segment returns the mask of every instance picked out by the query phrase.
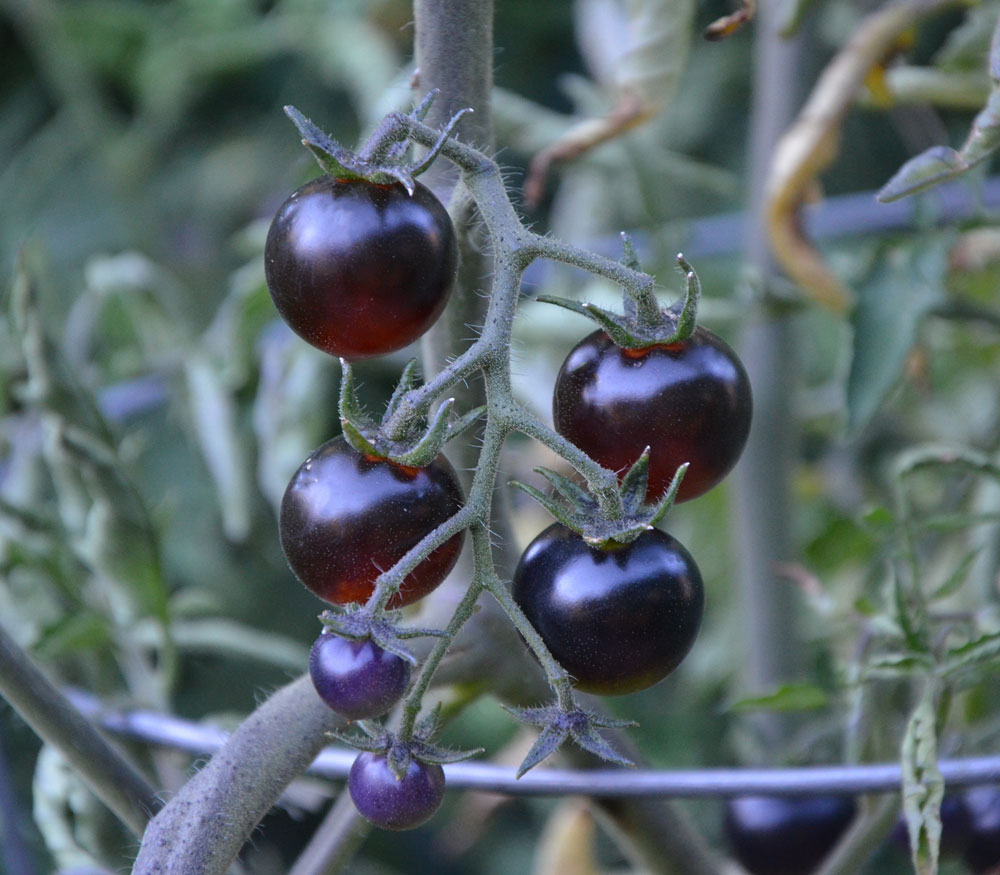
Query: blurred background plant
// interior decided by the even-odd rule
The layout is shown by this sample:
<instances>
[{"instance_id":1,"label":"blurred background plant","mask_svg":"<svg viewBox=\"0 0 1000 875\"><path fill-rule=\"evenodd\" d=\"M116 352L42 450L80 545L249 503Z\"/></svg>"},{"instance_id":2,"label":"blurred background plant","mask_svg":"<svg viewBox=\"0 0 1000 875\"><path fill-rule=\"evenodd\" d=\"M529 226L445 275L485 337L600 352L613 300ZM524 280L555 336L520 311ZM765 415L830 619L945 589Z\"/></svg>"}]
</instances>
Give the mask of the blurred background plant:
<instances>
[{"instance_id":1,"label":"blurred background plant","mask_svg":"<svg viewBox=\"0 0 1000 875\"><path fill-rule=\"evenodd\" d=\"M794 338L786 361L789 511L762 524L783 531L788 550L767 573L786 603L782 637L762 646L788 650L789 673L747 682L740 643L755 634L735 590L746 563L731 484L673 512L670 529L698 558L708 588L705 628L687 663L661 686L607 705L642 724L632 736L647 761L657 767L896 758L903 735L927 718L919 691L939 682L937 751L962 755L996 750L1000 691L988 670L999 647L1000 490L994 462L1000 438L997 198L983 161L945 199L932 190L902 212L877 205L872 195L916 152L961 140L992 92L987 55L1000 4L945 8L904 31L843 119L840 155L822 176L827 200L806 212L828 263L855 300L848 316L808 302L795 287L745 265L748 192L763 170L750 159L754 41L766 38L754 23L722 42L703 42L699 31L732 10L727 3L503 0L496 5L494 122L499 157L515 193L527 182L528 218L560 238L616 256L623 228L635 235L644 267L676 294L672 258L683 249L706 288L701 319L734 342L745 325L781 314ZM336 433L337 366L278 323L264 285L261 253L268 220L288 193L317 172L279 108L292 102L344 143L355 144L388 110L411 105L412 8L404 0L0 0L0 264L8 293L0 322L0 623L64 685L83 687L107 700L231 726L263 695L304 669L320 606L291 576L279 549L274 514L288 478L310 450ZM574 802L455 797L425 831L369 839L356 872L416 871L412 861L431 854L440 873L549 871L583 846L579 872L622 869L623 854ZM0 701L3 872L14 875L84 866L124 867L135 851L73 773ZM514 378L524 401L547 419L555 371L589 324L556 308L526 301L516 327ZM786 31L802 16L795 75L779 85L794 106L851 34L863 31L867 5L833 0L807 13L790 3L778 11ZM251 872L286 872L328 795L313 784L296 784L243 861ZM447 730L450 742L499 752L524 746L511 721L490 699L451 693L468 704ZM534 264L526 291L606 303L619 291L578 271ZM370 405L382 404L407 355L398 353L358 367ZM169 793L189 769L185 756L135 747L132 752ZM512 495L513 555L548 522L542 511ZM557 464L537 445L513 440L504 475L528 481L536 464ZM686 809L713 844L719 836L719 804L699 801ZM908 872L906 856L885 849L869 871ZM783 712L780 751L755 717Z\"/></svg>"}]
</instances>

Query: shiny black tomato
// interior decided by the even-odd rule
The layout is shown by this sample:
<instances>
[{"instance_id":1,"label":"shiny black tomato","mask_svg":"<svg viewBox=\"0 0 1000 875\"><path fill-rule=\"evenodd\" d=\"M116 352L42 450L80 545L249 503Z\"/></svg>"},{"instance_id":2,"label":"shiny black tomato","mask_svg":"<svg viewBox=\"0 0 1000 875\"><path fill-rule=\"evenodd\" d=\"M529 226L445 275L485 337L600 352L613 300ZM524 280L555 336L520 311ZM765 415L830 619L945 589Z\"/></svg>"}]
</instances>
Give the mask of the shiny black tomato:
<instances>
[{"instance_id":1,"label":"shiny black tomato","mask_svg":"<svg viewBox=\"0 0 1000 875\"><path fill-rule=\"evenodd\" d=\"M676 539L657 529L648 530L630 544L606 549L589 546L580 535L557 523L542 531L524 551L513 578L513 597L554 657L572 677L575 687L586 692L615 695L634 692L654 685L676 668L688 653L699 631L705 597L700 573L691 555Z\"/></svg>"},{"instance_id":2,"label":"shiny black tomato","mask_svg":"<svg viewBox=\"0 0 1000 875\"><path fill-rule=\"evenodd\" d=\"M400 184L382 186L362 181L347 181L325 176L307 183L286 199L271 223L265 246L265 275L272 299L281 316L300 337L329 354L355 360L403 348L424 333L440 315L450 293L457 268L457 246L453 226L445 208L426 187L418 183L411 197Z\"/></svg>"},{"instance_id":3,"label":"shiny black tomato","mask_svg":"<svg viewBox=\"0 0 1000 875\"><path fill-rule=\"evenodd\" d=\"M724 832L733 855L751 875L810 875L835 846L856 815L856 804L853 798L841 796L791 797L767 796L747 796L727 800L724 813Z\"/></svg>"},{"instance_id":4,"label":"shiny black tomato","mask_svg":"<svg viewBox=\"0 0 1000 875\"><path fill-rule=\"evenodd\" d=\"M442 455L424 468L405 467L384 459L365 457L339 437L321 446L297 469L284 493L279 514L279 537L288 562L299 579L320 598L337 605L366 601L373 591L376 578L396 563L405 553L462 507L464 498L454 469ZM418 600L437 587L454 566L462 545L461 532L436 549L406 577L399 592L390 599L389 607L398 607Z\"/></svg>"},{"instance_id":5,"label":"shiny black tomato","mask_svg":"<svg viewBox=\"0 0 1000 875\"><path fill-rule=\"evenodd\" d=\"M970 789L962 796L969 814L969 826L968 839L964 852L964 859L973 875L996 875L1000 870L1000 786L981 786Z\"/></svg>"},{"instance_id":6,"label":"shiny black tomato","mask_svg":"<svg viewBox=\"0 0 1000 875\"><path fill-rule=\"evenodd\" d=\"M680 464L691 463L678 493L678 502L695 498L718 484L736 463L746 443L752 418L752 397L748 375L734 351L713 333L699 326L687 341L635 351L618 347L602 330L585 337L568 355L558 375L554 391L553 416L556 430L602 465L623 474L649 445L651 449L648 499L655 500L666 490Z\"/></svg>"}]
</instances>

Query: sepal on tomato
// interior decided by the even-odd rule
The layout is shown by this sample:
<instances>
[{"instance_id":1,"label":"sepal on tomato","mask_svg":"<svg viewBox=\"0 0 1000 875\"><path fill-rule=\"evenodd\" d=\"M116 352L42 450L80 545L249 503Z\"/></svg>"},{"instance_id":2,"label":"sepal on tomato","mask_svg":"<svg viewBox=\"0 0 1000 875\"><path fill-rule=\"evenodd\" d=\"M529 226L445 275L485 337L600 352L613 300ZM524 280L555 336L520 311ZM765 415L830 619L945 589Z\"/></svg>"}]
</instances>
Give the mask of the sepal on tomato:
<instances>
[{"instance_id":1,"label":"sepal on tomato","mask_svg":"<svg viewBox=\"0 0 1000 875\"><path fill-rule=\"evenodd\" d=\"M416 412L399 422L398 414L404 398L416 386L416 360L411 360L404 369L380 422L373 421L357 399L353 367L346 359L341 359L342 373L339 400L339 415L344 438L358 453L385 459L407 467L418 468L427 466L439 455L445 443L461 435L481 417L486 408L482 405L458 417L453 417L454 397L444 400L432 416Z\"/></svg>"},{"instance_id":2,"label":"sepal on tomato","mask_svg":"<svg viewBox=\"0 0 1000 875\"><path fill-rule=\"evenodd\" d=\"M428 628L405 627L397 626L398 612L387 612L376 618L364 608L352 606L340 611L326 610L318 616L325 630L346 639L357 641L369 639L384 650L395 655L413 665L417 663L415 656L400 642L407 639L422 637L447 637L447 631Z\"/></svg>"},{"instance_id":3,"label":"sepal on tomato","mask_svg":"<svg viewBox=\"0 0 1000 875\"><path fill-rule=\"evenodd\" d=\"M393 732L386 731L380 726L367 721L357 721L354 725L361 733L337 729L329 731L329 735L347 746L370 753L384 755L391 771L398 780L406 774L412 760L429 764L442 765L463 761L484 753L482 748L467 750L451 750L435 744L430 740L439 723L436 718L429 722L422 720L410 738L404 738Z\"/></svg>"},{"instance_id":4,"label":"sepal on tomato","mask_svg":"<svg viewBox=\"0 0 1000 875\"><path fill-rule=\"evenodd\" d=\"M686 462L678 468L667 491L654 505L643 504L647 489L650 454L648 446L626 473L619 486L623 516L614 520L602 516L599 502L582 487L565 476L544 467L533 469L550 482L563 501L561 502L530 485L512 480L510 485L519 488L539 503L561 523L582 536L591 546L604 547L613 543L628 544L664 519L674 503L681 483L689 466Z\"/></svg>"},{"instance_id":5,"label":"sepal on tomato","mask_svg":"<svg viewBox=\"0 0 1000 875\"><path fill-rule=\"evenodd\" d=\"M568 739L572 739L578 746L603 760L627 767L634 767L635 763L612 748L596 730L636 727L635 721L614 719L579 707L566 711L555 705L525 708L503 705L504 709L519 721L541 729L539 736L519 767L516 775L518 779L553 753Z\"/></svg>"},{"instance_id":6,"label":"sepal on tomato","mask_svg":"<svg viewBox=\"0 0 1000 875\"><path fill-rule=\"evenodd\" d=\"M443 128L437 141L418 162L409 161L406 157L408 142L392 135L396 129L392 126L376 130L369 142L357 153L343 147L294 107L288 104L283 110L299 131L303 143L310 151L323 171L329 175L341 180L362 180L379 185L401 184L412 197L415 190L415 178L427 170L438 155L459 121L471 108L464 109L455 114ZM419 122L425 117L438 91L433 89L409 116Z\"/></svg>"},{"instance_id":7,"label":"sepal on tomato","mask_svg":"<svg viewBox=\"0 0 1000 875\"><path fill-rule=\"evenodd\" d=\"M695 271L681 253L676 258L678 266L685 276L685 294L668 308L660 308L651 289L645 288L638 292L633 292L626 288L623 292L623 313L618 314L595 305L552 296L538 296L535 300L556 305L588 317L604 331L617 346L626 349L643 349L653 346L669 345L682 342L691 336L697 326L697 309L701 293L701 284ZM634 268L638 267L635 251L628 236L624 235L626 251L625 264Z\"/></svg>"}]
</instances>

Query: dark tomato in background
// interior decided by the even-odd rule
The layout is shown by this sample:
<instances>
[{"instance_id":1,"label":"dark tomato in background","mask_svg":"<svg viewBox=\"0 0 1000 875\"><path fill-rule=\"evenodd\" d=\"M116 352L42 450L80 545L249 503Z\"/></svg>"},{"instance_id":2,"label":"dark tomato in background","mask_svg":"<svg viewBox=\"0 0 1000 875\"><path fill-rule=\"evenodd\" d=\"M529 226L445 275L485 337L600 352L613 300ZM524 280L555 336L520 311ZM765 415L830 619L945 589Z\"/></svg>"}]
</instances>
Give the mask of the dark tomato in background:
<instances>
[{"instance_id":1,"label":"dark tomato in background","mask_svg":"<svg viewBox=\"0 0 1000 875\"><path fill-rule=\"evenodd\" d=\"M687 654L697 636L703 612L704 596L701 574L689 552L673 537L655 528L645 532L631 544L605 549L589 546L580 535L558 523L547 528L532 541L522 556L513 578L513 596L554 657L573 678L577 689L598 694L626 694L652 686L674 670Z\"/></svg>"},{"instance_id":2,"label":"dark tomato in background","mask_svg":"<svg viewBox=\"0 0 1000 875\"><path fill-rule=\"evenodd\" d=\"M969 814L969 826L968 839L964 852L964 860L974 875L992 875L1000 871L1000 786L981 786L972 788L963 794L963 799Z\"/></svg>"},{"instance_id":3,"label":"dark tomato in background","mask_svg":"<svg viewBox=\"0 0 1000 875\"><path fill-rule=\"evenodd\" d=\"M811 875L835 846L856 815L856 804L853 798L841 796L792 797L767 796L747 796L726 800L723 825L726 838L733 855L751 875Z\"/></svg>"},{"instance_id":4,"label":"dark tomato in background","mask_svg":"<svg viewBox=\"0 0 1000 875\"><path fill-rule=\"evenodd\" d=\"M330 708L349 720L362 720L384 715L405 695L411 676L411 666L406 660L385 650L370 640L349 640L330 633L323 633L316 640L310 652L309 669L316 692Z\"/></svg>"},{"instance_id":5,"label":"dark tomato in background","mask_svg":"<svg viewBox=\"0 0 1000 875\"><path fill-rule=\"evenodd\" d=\"M441 765L412 760L404 776L398 780L390 769L385 755L363 752L355 760L348 775L348 788L356 809L370 822L381 829L401 831L418 827L430 819L442 803L445 789L445 777Z\"/></svg>"},{"instance_id":6,"label":"dark tomato in background","mask_svg":"<svg viewBox=\"0 0 1000 875\"><path fill-rule=\"evenodd\" d=\"M653 502L665 492L680 464L691 462L678 493L678 502L695 498L718 484L736 463L747 441L752 417L752 397L748 375L732 348L711 332L699 326L687 341L641 350L620 349L603 330L590 334L569 353L558 375L554 391L553 417L556 430L606 468L623 473L637 460L647 445L651 448L648 499Z\"/></svg>"},{"instance_id":7,"label":"dark tomato in background","mask_svg":"<svg viewBox=\"0 0 1000 875\"><path fill-rule=\"evenodd\" d=\"M354 360L379 355L407 346L427 330L442 312L451 290L457 268L457 246L453 226L445 208L426 187L417 182L413 197L399 184L381 186L362 181L343 181L326 175L302 186L281 205L271 224L265 246L265 275L271 297L280 315L299 337L329 354Z\"/></svg>"},{"instance_id":8,"label":"dark tomato in background","mask_svg":"<svg viewBox=\"0 0 1000 875\"><path fill-rule=\"evenodd\" d=\"M465 500L454 469L442 454L424 468L405 467L384 459L369 458L353 449L341 436L322 445L302 464L289 483L282 500L279 517L280 541L288 562L299 580L323 600L339 605L366 601L373 591L376 578L395 563L420 540L460 510ZM464 535L459 533L437 548L406 577L399 592L389 600L390 609L415 602L437 587L455 565Z\"/></svg>"}]
</instances>

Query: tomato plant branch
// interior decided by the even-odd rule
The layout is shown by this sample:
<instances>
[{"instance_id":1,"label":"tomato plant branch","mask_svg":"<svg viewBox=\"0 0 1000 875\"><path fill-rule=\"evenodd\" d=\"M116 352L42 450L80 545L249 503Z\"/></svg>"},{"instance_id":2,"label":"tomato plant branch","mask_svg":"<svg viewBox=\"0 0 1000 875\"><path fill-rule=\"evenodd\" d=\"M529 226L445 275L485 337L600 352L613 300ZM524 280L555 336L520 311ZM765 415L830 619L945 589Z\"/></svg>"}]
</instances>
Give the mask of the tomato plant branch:
<instances>
[{"instance_id":1,"label":"tomato plant branch","mask_svg":"<svg viewBox=\"0 0 1000 875\"><path fill-rule=\"evenodd\" d=\"M206 766L187 782L166 807L148 824L133 871L138 874L183 875L197 871L206 875L224 875L260 820L275 803L285 787L311 763L327 741L326 733L344 722L318 698L308 674L279 690L251 714Z\"/></svg>"}]
</instances>

